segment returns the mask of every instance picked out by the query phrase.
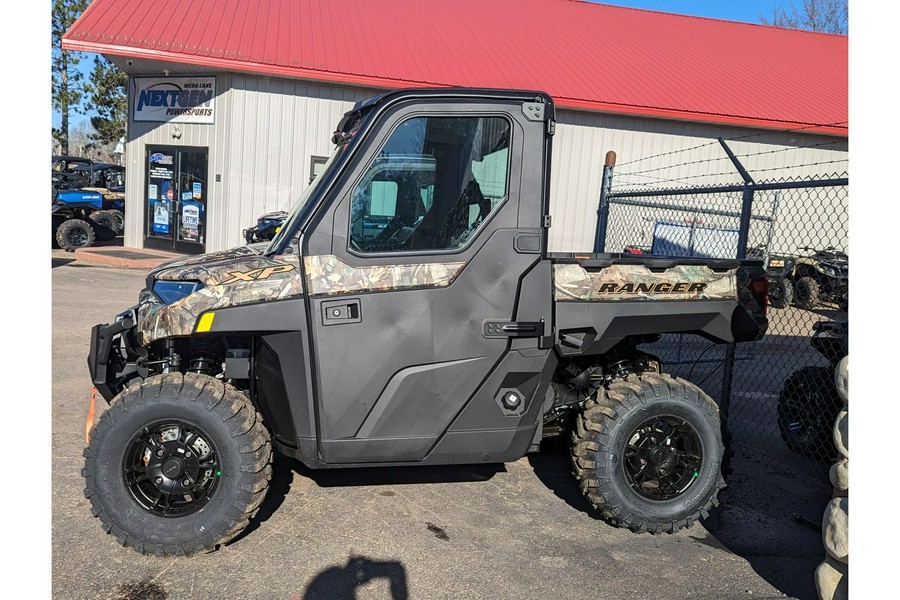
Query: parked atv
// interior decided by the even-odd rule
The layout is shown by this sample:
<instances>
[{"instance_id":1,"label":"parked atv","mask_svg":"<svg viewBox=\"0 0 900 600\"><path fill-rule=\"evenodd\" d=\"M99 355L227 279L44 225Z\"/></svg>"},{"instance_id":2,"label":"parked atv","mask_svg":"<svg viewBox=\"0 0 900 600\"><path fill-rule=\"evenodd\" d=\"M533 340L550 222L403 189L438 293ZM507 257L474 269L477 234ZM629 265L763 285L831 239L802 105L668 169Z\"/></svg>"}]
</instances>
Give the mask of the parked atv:
<instances>
[{"instance_id":1,"label":"parked atv","mask_svg":"<svg viewBox=\"0 0 900 600\"><path fill-rule=\"evenodd\" d=\"M52 241L64 250L71 252L79 248L90 247L96 241L105 241L113 239L117 234L112 228L114 220L108 212L102 210L102 195L97 192L77 191L55 191L51 210L52 234Z\"/></svg>"},{"instance_id":2,"label":"parked atv","mask_svg":"<svg viewBox=\"0 0 900 600\"><path fill-rule=\"evenodd\" d=\"M258 218L257 225L243 231L245 241L249 244L265 241L270 241L275 235L288 217L288 213L284 211L274 211L276 212L267 213Z\"/></svg>"},{"instance_id":3,"label":"parked atv","mask_svg":"<svg viewBox=\"0 0 900 600\"><path fill-rule=\"evenodd\" d=\"M804 255L771 255L768 262L769 290L769 303L776 308L784 308L793 304L800 308L811 310L823 302L837 303L841 309L846 311L848 307L848 255L830 246L821 250L805 247L799 249Z\"/></svg>"},{"instance_id":4,"label":"parked atv","mask_svg":"<svg viewBox=\"0 0 900 600\"><path fill-rule=\"evenodd\" d=\"M785 382L778 400L777 413L778 426L782 437L789 448L800 455L820 460L833 458L834 450L832 438L833 425L842 405L835 383L835 369L838 362L848 354L848 322L821 321L814 324L811 345L831 363L828 367L807 366L793 373Z\"/></svg>"},{"instance_id":5,"label":"parked atv","mask_svg":"<svg viewBox=\"0 0 900 600\"><path fill-rule=\"evenodd\" d=\"M122 232L124 227L124 167L105 163L96 163L90 159L66 156L53 156L51 174L52 224L52 243L70 252L79 248L90 247L96 241L110 241Z\"/></svg>"}]
</instances>

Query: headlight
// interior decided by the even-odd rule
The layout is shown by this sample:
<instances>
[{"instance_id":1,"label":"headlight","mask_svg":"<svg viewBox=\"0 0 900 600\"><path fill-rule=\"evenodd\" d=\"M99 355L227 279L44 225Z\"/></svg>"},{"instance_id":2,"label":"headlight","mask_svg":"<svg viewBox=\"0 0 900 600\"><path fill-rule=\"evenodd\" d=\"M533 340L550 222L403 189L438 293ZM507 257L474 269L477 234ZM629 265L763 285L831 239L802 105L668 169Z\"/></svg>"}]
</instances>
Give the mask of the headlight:
<instances>
[{"instance_id":1,"label":"headlight","mask_svg":"<svg viewBox=\"0 0 900 600\"><path fill-rule=\"evenodd\" d=\"M170 304L187 296L202 288L203 284L196 281L167 281L157 280L153 285L152 289L155 295L165 304Z\"/></svg>"}]
</instances>

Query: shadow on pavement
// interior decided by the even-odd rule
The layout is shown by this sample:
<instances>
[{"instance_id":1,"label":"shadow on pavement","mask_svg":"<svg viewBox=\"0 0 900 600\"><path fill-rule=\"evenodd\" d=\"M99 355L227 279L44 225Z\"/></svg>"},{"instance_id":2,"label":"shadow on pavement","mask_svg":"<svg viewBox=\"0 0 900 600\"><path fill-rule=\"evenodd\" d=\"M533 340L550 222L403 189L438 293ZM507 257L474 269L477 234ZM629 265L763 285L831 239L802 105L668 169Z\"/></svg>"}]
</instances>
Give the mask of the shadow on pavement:
<instances>
[{"instance_id":1,"label":"shadow on pavement","mask_svg":"<svg viewBox=\"0 0 900 600\"><path fill-rule=\"evenodd\" d=\"M291 488L295 473L314 482L321 487L400 485L409 484L471 482L486 481L492 478L495 474L506 471L505 465L499 464L416 467L380 467L324 470L309 469L298 460L290 458L276 452L273 463L273 472L267 494L257 513L250 521L248 527L226 545L239 542L259 528L261 524L271 517L284 501Z\"/></svg>"},{"instance_id":2,"label":"shadow on pavement","mask_svg":"<svg viewBox=\"0 0 900 600\"><path fill-rule=\"evenodd\" d=\"M237 543L258 529L262 523L269 519L281 505L290 490L293 480L294 472L293 465L297 462L275 452L273 463L273 472L268 491L255 516L250 520L249 525L226 545Z\"/></svg>"},{"instance_id":3,"label":"shadow on pavement","mask_svg":"<svg viewBox=\"0 0 900 600\"><path fill-rule=\"evenodd\" d=\"M747 561L756 573L777 589L791 597L801 600L818 600L813 574L825 555L821 531L802 523L821 524L824 508L831 498L832 488L821 473L785 468L768 459L738 448L733 463L733 472L728 480L728 487L720 495L721 507L702 523L707 530L724 548Z\"/></svg>"},{"instance_id":4,"label":"shadow on pavement","mask_svg":"<svg viewBox=\"0 0 900 600\"><path fill-rule=\"evenodd\" d=\"M75 259L70 259L52 258L52 267L50 268L55 268L67 265L71 263L75 262Z\"/></svg>"},{"instance_id":5,"label":"shadow on pavement","mask_svg":"<svg viewBox=\"0 0 900 600\"><path fill-rule=\"evenodd\" d=\"M401 563L394 561L375 561L363 556L351 556L345 566L334 566L321 571L311 582L302 596L303 600L353 600L357 598L356 589L376 580L387 580L390 587L390 597L394 600L405 600L409 598L406 571Z\"/></svg>"},{"instance_id":6,"label":"shadow on pavement","mask_svg":"<svg viewBox=\"0 0 900 600\"><path fill-rule=\"evenodd\" d=\"M733 460L733 472L728 481L729 485L719 496L720 506L712 511L709 518L687 530L688 534L694 541L738 556L746 560L756 573L774 587L790 597L800 600L818 600L814 580L814 572L824 556L821 532L798 521L795 516L812 523L820 523L825 506L831 497L831 488L820 474L786 469L773 464L770 460L739 449ZM568 445L563 437L543 440L540 454L529 455L528 460L538 478L558 497L574 508L598 520L603 519L583 496L571 472Z\"/></svg>"},{"instance_id":7,"label":"shadow on pavement","mask_svg":"<svg viewBox=\"0 0 900 600\"><path fill-rule=\"evenodd\" d=\"M545 439L541 443L541 453L528 454L528 461L540 481L558 497L566 502L569 506L598 520L602 520L601 516L589 503L581 492L573 475L569 453L568 436L559 436Z\"/></svg>"},{"instance_id":8,"label":"shadow on pavement","mask_svg":"<svg viewBox=\"0 0 900 600\"><path fill-rule=\"evenodd\" d=\"M364 486L395 485L433 483L452 483L486 481L498 473L507 471L504 464L450 465L436 465L423 468L418 466L402 467L371 467L347 469L336 469L320 470L307 468L298 461L294 461L293 465L297 473L312 480L321 487Z\"/></svg>"}]
</instances>

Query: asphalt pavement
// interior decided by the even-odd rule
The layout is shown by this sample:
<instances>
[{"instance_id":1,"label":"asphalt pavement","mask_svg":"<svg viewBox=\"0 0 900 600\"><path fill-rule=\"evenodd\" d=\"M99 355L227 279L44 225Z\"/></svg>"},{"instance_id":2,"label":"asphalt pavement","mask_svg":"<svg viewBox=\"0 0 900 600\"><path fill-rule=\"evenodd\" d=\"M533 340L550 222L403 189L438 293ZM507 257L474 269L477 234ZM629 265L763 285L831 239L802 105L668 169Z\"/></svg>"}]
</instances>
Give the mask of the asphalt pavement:
<instances>
[{"instance_id":1,"label":"asphalt pavement","mask_svg":"<svg viewBox=\"0 0 900 600\"><path fill-rule=\"evenodd\" d=\"M824 555L819 531L794 519L794 515L819 521L829 496L827 485L811 483L792 472L740 453L721 506L708 521L671 535L636 534L607 525L583 500L571 476L564 447L545 442L544 452L504 465L311 471L296 461L279 456L267 500L246 532L217 552L185 558L148 558L120 545L102 530L82 492L84 431L91 385L86 365L90 328L135 303L146 271L89 265L62 251L52 251L52 576L53 598L156 600L168 599L545 598L730 600L791 597L814 600L813 571Z\"/></svg>"}]
</instances>

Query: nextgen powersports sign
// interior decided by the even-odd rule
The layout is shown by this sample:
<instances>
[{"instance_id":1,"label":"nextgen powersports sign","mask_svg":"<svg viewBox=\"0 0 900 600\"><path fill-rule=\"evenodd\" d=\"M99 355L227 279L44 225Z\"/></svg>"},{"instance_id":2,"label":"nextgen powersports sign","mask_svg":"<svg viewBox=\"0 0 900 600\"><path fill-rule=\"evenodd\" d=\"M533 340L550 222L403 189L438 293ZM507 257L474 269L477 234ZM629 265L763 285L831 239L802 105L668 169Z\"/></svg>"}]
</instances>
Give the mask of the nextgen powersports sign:
<instances>
[{"instance_id":1,"label":"nextgen powersports sign","mask_svg":"<svg viewBox=\"0 0 900 600\"><path fill-rule=\"evenodd\" d=\"M214 107L216 92L216 78L212 76L194 77L135 78L136 91L133 102L133 121L141 121L214 124Z\"/></svg>"}]
</instances>

